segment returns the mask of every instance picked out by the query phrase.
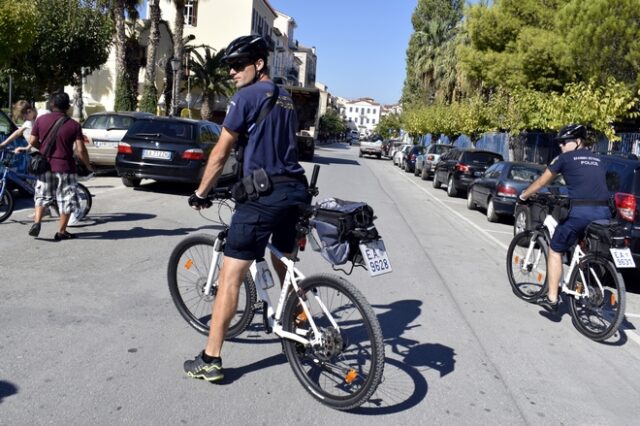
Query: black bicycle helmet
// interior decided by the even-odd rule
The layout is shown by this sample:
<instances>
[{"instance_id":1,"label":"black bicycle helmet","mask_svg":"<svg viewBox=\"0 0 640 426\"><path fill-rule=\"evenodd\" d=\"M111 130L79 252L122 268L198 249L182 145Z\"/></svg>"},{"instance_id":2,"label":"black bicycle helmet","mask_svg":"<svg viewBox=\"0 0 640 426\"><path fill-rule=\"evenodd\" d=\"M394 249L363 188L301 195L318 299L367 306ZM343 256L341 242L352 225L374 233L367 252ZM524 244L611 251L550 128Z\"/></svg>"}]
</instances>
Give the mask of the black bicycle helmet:
<instances>
[{"instance_id":1,"label":"black bicycle helmet","mask_svg":"<svg viewBox=\"0 0 640 426\"><path fill-rule=\"evenodd\" d=\"M258 59L262 59L266 61L269 55L269 49L266 42L262 37L255 35L250 35L248 36L242 36L235 39L228 45L222 58L222 61L227 64L236 61L253 61Z\"/></svg>"},{"instance_id":2,"label":"black bicycle helmet","mask_svg":"<svg viewBox=\"0 0 640 426\"><path fill-rule=\"evenodd\" d=\"M560 130L555 138L556 141L571 140L580 138L584 141L587 136L587 129L585 125L579 124L570 124L560 129Z\"/></svg>"}]
</instances>

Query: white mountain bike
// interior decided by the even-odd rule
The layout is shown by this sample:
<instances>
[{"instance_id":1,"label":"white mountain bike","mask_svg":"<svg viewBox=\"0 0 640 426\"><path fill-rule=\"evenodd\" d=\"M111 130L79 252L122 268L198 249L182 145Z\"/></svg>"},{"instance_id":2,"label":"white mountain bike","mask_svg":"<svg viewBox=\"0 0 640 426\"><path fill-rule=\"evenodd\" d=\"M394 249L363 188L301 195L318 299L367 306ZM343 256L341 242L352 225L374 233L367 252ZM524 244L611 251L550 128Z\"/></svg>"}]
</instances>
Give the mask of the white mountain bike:
<instances>
[{"instance_id":1,"label":"white mountain bike","mask_svg":"<svg viewBox=\"0 0 640 426\"><path fill-rule=\"evenodd\" d=\"M274 309L267 290L274 284L264 258L254 262L241 287L238 306L226 336L232 338L239 335L250 325L256 311L261 310L265 332L277 334L283 341L283 349L296 377L307 391L322 403L338 410L352 409L366 402L376 390L382 378L384 367L384 349L382 332L375 313L361 292L344 278L330 274L319 274L306 276L295 266L297 250L292 259L287 258L270 243L266 248L286 265L287 273ZM179 243L171 254L168 269L168 279L171 296L182 317L194 328L204 334L208 334L212 315L212 303L217 294L218 279L228 227L218 214L224 229L215 237L203 234L188 237ZM303 239L310 234L310 219L315 212L312 207L300 214L297 226L298 236ZM221 207L228 206L228 191L211 194L211 199ZM317 195L316 181L318 170L316 165L310 186L311 195Z\"/></svg>"},{"instance_id":2,"label":"white mountain bike","mask_svg":"<svg viewBox=\"0 0 640 426\"><path fill-rule=\"evenodd\" d=\"M618 329L624 317L626 297L624 281L617 268L624 267L635 267L629 249L624 246L624 238L620 238L615 235L615 221L602 225L594 223L587 228L585 238L573 248L567 271L560 281L561 292L567 296L570 314L574 325L580 333L596 341L604 341L613 335ZM546 294L548 285L547 278L547 260L548 248L558 222L550 213L559 201L559 197L548 194L538 194L527 201L532 207L534 219L545 219L533 231L527 230L515 235L509 246L506 259L508 276L513 292L521 299L531 302Z\"/></svg>"}]
</instances>

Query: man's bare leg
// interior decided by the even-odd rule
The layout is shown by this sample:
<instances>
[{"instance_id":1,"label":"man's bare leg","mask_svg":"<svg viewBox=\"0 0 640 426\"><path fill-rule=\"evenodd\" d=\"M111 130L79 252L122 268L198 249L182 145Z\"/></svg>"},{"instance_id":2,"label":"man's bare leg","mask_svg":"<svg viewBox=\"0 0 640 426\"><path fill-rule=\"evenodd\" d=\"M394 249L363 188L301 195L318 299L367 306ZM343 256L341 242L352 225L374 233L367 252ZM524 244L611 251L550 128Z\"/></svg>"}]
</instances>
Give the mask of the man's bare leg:
<instances>
[{"instance_id":1,"label":"man's bare leg","mask_svg":"<svg viewBox=\"0 0 640 426\"><path fill-rule=\"evenodd\" d=\"M219 283L217 293L213 305L213 312L208 340L205 348L205 352L208 356L215 357L220 357L222 347L229 324L237 309L239 290L244 278L250 267L253 261L249 260L243 260L226 257L225 256L219 277Z\"/></svg>"}]
</instances>

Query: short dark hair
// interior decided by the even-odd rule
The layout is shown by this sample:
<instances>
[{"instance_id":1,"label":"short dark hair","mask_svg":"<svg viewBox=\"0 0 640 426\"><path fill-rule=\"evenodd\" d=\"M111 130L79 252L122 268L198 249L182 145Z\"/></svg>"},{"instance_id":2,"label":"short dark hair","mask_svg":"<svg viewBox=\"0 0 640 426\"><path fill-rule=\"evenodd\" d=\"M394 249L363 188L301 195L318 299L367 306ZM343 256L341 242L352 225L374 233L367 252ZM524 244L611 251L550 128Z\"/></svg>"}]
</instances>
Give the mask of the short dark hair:
<instances>
[{"instance_id":1,"label":"short dark hair","mask_svg":"<svg viewBox=\"0 0 640 426\"><path fill-rule=\"evenodd\" d=\"M65 112L70 108L70 99L68 94L63 91L54 92L54 93L50 95L49 102L51 109L55 108L60 111Z\"/></svg>"}]
</instances>

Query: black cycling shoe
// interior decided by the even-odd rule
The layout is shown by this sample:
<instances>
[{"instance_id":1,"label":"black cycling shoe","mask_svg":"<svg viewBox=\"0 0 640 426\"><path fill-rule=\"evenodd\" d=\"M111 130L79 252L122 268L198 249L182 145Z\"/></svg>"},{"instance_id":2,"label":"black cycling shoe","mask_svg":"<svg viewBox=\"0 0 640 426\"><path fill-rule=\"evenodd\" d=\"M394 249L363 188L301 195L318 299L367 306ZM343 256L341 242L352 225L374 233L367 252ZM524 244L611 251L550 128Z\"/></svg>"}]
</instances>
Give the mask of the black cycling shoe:
<instances>
[{"instance_id":1,"label":"black cycling shoe","mask_svg":"<svg viewBox=\"0 0 640 426\"><path fill-rule=\"evenodd\" d=\"M221 360L214 361L211 363L207 363L202 359L202 352L192 360L188 360L184 362L184 372L190 377L201 379L210 382L218 381L224 378L224 374Z\"/></svg>"},{"instance_id":2,"label":"black cycling shoe","mask_svg":"<svg viewBox=\"0 0 640 426\"><path fill-rule=\"evenodd\" d=\"M41 224L39 223L34 223L28 232L29 235L34 237L38 237L41 229Z\"/></svg>"},{"instance_id":3,"label":"black cycling shoe","mask_svg":"<svg viewBox=\"0 0 640 426\"><path fill-rule=\"evenodd\" d=\"M547 295L536 300L536 303L547 311L553 313L557 313L558 311L559 303L559 299L554 302L552 302L548 297Z\"/></svg>"}]
</instances>

